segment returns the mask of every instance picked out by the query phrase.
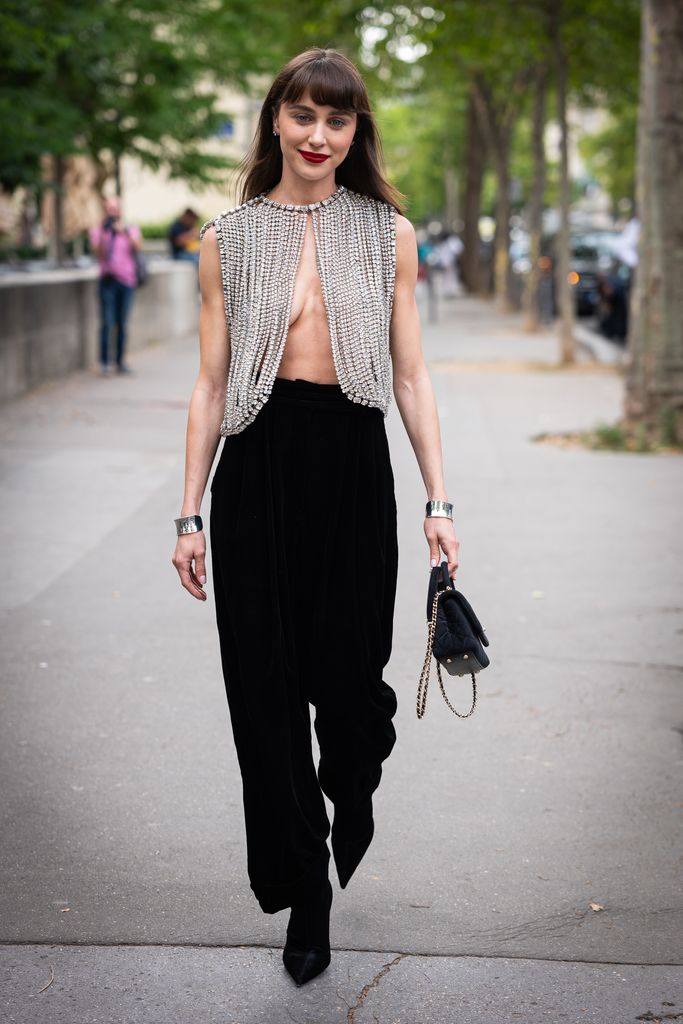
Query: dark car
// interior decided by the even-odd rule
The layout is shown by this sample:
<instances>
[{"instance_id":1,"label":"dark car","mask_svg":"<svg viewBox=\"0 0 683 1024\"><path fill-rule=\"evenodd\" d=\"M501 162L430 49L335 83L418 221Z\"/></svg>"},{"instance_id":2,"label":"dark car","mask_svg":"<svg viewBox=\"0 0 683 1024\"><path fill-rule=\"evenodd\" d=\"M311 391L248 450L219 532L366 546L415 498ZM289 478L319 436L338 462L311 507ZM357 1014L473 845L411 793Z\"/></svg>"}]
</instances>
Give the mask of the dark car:
<instances>
[{"instance_id":1,"label":"dark car","mask_svg":"<svg viewBox=\"0 0 683 1024\"><path fill-rule=\"evenodd\" d=\"M569 281L575 301L577 316L596 316L598 327L605 336L619 339L625 332L631 271L619 258L617 240L622 236L618 231L601 229L573 233L570 238ZM541 247L541 259L542 275L539 298L544 320L551 320L558 312L556 285L555 281L558 235L543 236ZM518 232L511 242L510 251L512 278L515 298L520 302L525 277L530 269L528 236L523 232Z\"/></svg>"},{"instance_id":2,"label":"dark car","mask_svg":"<svg viewBox=\"0 0 683 1024\"><path fill-rule=\"evenodd\" d=\"M600 290L599 283L603 276L611 270L615 259L614 244L619 232L604 230L572 235L570 242L570 269L569 276L576 302L577 315L593 315L597 310L600 300Z\"/></svg>"}]
</instances>

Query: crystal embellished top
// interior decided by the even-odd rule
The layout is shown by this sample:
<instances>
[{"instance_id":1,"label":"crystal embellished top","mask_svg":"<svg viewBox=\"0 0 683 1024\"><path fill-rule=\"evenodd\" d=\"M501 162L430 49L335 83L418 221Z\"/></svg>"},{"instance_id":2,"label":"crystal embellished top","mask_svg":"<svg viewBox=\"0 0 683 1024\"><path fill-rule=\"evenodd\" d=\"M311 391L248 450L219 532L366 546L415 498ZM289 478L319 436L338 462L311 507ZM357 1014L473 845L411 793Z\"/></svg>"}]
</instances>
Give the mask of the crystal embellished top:
<instances>
[{"instance_id":1,"label":"crystal embellished top","mask_svg":"<svg viewBox=\"0 0 683 1024\"><path fill-rule=\"evenodd\" d=\"M304 241L308 211L312 218L318 268L338 383L350 401L380 408L386 417L391 399L391 370L389 328L393 303L396 257L395 209L389 204L339 185L328 198L309 204L283 204L269 199L265 192L217 215L201 227L200 240L211 224L216 230L231 351L221 436L238 433L252 422L270 395L287 339L296 273Z\"/></svg>"}]
</instances>

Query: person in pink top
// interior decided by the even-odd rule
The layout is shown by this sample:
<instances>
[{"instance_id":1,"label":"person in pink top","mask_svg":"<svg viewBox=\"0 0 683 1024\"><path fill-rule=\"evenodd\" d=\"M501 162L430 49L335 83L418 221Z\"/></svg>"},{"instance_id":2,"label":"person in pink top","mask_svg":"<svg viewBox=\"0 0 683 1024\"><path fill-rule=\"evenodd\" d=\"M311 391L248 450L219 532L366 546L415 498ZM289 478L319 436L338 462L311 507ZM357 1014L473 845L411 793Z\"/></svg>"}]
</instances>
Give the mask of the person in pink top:
<instances>
[{"instance_id":1,"label":"person in pink top","mask_svg":"<svg viewBox=\"0 0 683 1024\"><path fill-rule=\"evenodd\" d=\"M104 200L105 216L101 224L91 229L90 234L91 249L98 259L100 271L99 290L101 316L100 339L100 359L102 375L107 375L109 371L109 337L113 324L117 327L116 366L119 373L130 373L130 367L124 362L127 323L137 282L135 252L141 248L142 238L140 230L136 225L126 225L121 216L121 204L118 196L111 196Z\"/></svg>"}]
</instances>

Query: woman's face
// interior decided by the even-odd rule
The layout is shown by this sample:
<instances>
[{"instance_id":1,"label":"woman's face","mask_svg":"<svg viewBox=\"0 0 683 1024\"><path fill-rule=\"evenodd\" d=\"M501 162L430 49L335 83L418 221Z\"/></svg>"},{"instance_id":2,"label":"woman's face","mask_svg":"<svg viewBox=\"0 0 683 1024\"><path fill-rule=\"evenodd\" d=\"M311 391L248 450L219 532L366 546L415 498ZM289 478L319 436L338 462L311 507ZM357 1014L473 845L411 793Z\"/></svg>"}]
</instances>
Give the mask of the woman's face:
<instances>
[{"instance_id":1,"label":"woman's face","mask_svg":"<svg viewBox=\"0 0 683 1024\"><path fill-rule=\"evenodd\" d=\"M282 103L273 123L273 128L278 132L283 158L292 171L310 182L326 178L341 164L347 155L357 127L357 116L355 112L335 110L332 106L319 106L313 102L307 90L295 103Z\"/></svg>"}]
</instances>

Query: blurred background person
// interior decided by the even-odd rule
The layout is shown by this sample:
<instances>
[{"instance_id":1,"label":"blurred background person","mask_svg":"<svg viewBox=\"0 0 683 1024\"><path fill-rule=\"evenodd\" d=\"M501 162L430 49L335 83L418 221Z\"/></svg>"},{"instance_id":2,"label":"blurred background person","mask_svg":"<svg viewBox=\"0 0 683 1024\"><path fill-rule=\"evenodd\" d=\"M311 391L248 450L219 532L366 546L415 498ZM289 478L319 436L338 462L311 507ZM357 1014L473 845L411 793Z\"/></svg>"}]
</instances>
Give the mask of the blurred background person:
<instances>
[{"instance_id":1,"label":"blurred background person","mask_svg":"<svg viewBox=\"0 0 683 1024\"><path fill-rule=\"evenodd\" d=\"M442 271L441 284L441 294L446 298L459 297L462 293L458 269L458 261L463 251L463 243L456 233L444 230L436 247L439 259L439 265Z\"/></svg>"},{"instance_id":2,"label":"blurred background person","mask_svg":"<svg viewBox=\"0 0 683 1024\"><path fill-rule=\"evenodd\" d=\"M428 311L428 318L430 322L435 322L438 315L435 286L435 267L437 260L434 243L427 228L420 228L416 231L418 259L418 269L417 280L422 283L427 295Z\"/></svg>"},{"instance_id":3,"label":"blurred background person","mask_svg":"<svg viewBox=\"0 0 683 1024\"><path fill-rule=\"evenodd\" d=\"M109 375L109 339L112 326L116 324L116 370L120 373L131 373L130 368L124 360L127 336L127 324L131 309L137 280L136 252L141 249L142 237L139 227L133 224L125 224L122 218L120 197L115 195L104 199L104 218L101 224L91 229L89 233L91 249L99 261L100 337L100 362L102 375Z\"/></svg>"},{"instance_id":4,"label":"blurred background person","mask_svg":"<svg viewBox=\"0 0 683 1024\"><path fill-rule=\"evenodd\" d=\"M183 260L191 261L198 265L199 261L199 216L192 208L187 208L170 226L168 234L172 259Z\"/></svg>"},{"instance_id":5,"label":"blurred background person","mask_svg":"<svg viewBox=\"0 0 683 1024\"><path fill-rule=\"evenodd\" d=\"M597 318L600 331L606 338L620 342L624 342L627 335L627 291L624 280L620 277L617 267L613 266L608 272L600 271L597 275L597 289L599 298L597 309Z\"/></svg>"}]
</instances>

